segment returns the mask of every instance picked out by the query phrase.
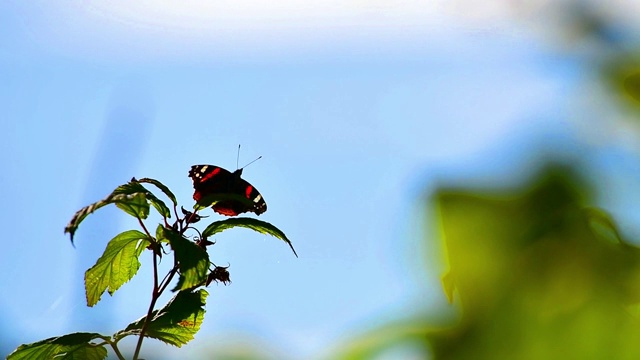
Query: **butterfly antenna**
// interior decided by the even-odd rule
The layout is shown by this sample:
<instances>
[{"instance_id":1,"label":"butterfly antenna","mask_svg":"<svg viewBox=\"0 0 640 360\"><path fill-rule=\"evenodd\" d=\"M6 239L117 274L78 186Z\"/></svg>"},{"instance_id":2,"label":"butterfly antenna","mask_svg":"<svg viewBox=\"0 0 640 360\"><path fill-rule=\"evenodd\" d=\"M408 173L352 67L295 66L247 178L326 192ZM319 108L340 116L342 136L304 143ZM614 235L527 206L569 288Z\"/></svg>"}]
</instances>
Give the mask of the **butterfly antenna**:
<instances>
[{"instance_id":1,"label":"butterfly antenna","mask_svg":"<svg viewBox=\"0 0 640 360\"><path fill-rule=\"evenodd\" d=\"M259 157L252 161L247 164L240 169L243 169L253 163L261 159L262 157L263 156L259 156Z\"/></svg>"},{"instance_id":2,"label":"butterfly antenna","mask_svg":"<svg viewBox=\"0 0 640 360\"><path fill-rule=\"evenodd\" d=\"M237 158L236 169L238 169L239 163L239 159L240 147L240 143L238 146L237 154Z\"/></svg>"}]
</instances>

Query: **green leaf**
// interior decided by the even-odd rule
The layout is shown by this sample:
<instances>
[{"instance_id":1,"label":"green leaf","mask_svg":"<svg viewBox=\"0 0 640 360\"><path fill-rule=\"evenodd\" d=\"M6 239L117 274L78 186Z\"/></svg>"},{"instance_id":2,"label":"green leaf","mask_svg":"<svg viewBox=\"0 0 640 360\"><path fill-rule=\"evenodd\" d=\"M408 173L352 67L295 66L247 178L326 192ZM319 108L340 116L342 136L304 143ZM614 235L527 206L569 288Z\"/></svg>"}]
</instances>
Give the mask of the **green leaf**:
<instances>
[{"instance_id":1,"label":"green leaf","mask_svg":"<svg viewBox=\"0 0 640 360\"><path fill-rule=\"evenodd\" d=\"M65 228L65 233L69 233L72 244L75 232L80 224L89 214L102 207L112 203L130 215L142 219L146 219L149 214L149 201L153 206L163 217L171 218L171 212L164 202L159 199L152 193L143 186L140 182L145 182L153 184L159 188L171 199L174 204L177 204L175 197L166 186L156 180L147 178L140 180L134 178L129 183L119 186L108 196L104 199L83 208L76 213L70 222Z\"/></svg>"},{"instance_id":2,"label":"green leaf","mask_svg":"<svg viewBox=\"0 0 640 360\"><path fill-rule=\"evenodd\" d=\"M146 196L146 197L151 203L154 207L163 217L167 218L171 218L171 210L167 207L163 201L159 199L152 193L139 183L143 182L150 183L161 189L170 199L174 204L175 207L177 204L175 197L168 188L158 181L150 178L145 178L138 180L134 178L132 182L137 184L142 192L143 190Z\"/></svg>"},{"instance_id":3,"label":"green leaf","mask_svg":"<svg viewBox=\"0 0 640 360\"><path fill-rule=\"evenodd\" d=\"M454 299L455 283L455 279L453 273L449 270L441 279L442 285L449 304L452 304Z\"/></svg>"},{"instance_id":4,"label":"green leaf","mask_svg":"<svg viewBox=\"0 0 640 360\"><path fill-rule=\"evenodd\" d=\"M611 94L619 100L621 105L624 105L636 111L640 110L640 59L636 56L630 57L625 56L616 58L602 68L602 74L606 82L611 88Z\"/></svg>"},{"instance_id":5,"label":"green leaf","mask_svg":"<svg viewBox=\"0 0 640 360\"><path fill-rule=\"evenodd\" d=\"M149 203L148 203L144 193L136 193L128 196L122 200L115 202L116 206L130 215L137 218L144 219L148 218L149 212Z\"/></svg>"},{"instance_id":6,"label":"green leaf","mask_svg":"<svg viewBox=\"0 0 640 360\"><path fill-rule=\"evenodd\" d=\"M179 347L189 342L199 330L202 322L204 318L206 299L208 292L203 289L193 291L180 291L174 297L165 307L152 313L152 319L146 331L145 336L157 339L169 344ZM118 333L113 336L117 338L132 334L139 334L147 317L144 317L129 325L123 332Z\"/></svg>"},{"instance_id":7,"label":"green leaf","mask_svg":"<svg viewBox=\"0 0 640 360\"><path fill-rule=\"evenodd\" d=\"M208 253L202 248L173 230L163 227L158 229L159 236L158 241L163 241L163 239L167 239L175 253L180 272L180 277L178 283L172 291L188 289L201 284L206 281L208 274L209 260Z\"/></svg>"},{"instance_id":8,"label":"green leaf","mask_svg":"<svg viewBox=\"0 0 640 360\"><path fill-rule=\"evenodd\" d=\"M585 208L584 212L594 233L604 239L611 241L612 243L621 244L623 241L616 224L609 214L600 209L594 208Z\"/></svg>"},{"instance_id":9,"label":"green leaf","mask_svg":"<svg viewBox=\"0 0 640 360\"><path fill-rule=\"evenodd\" d=\"M211 223L202 233L202 237L206 238L230 228L237 227L241 227L248 228L261 233L271 235L287 243L290 247L297 258L298 256L290 241L283 232L268 222L261 221L253 218L237 217Z\"/></svg>"},{"instance_id":10,"label":"green leaf","mask_svg":"<svg viewBox=\"0 0 640 360\"><path fill-rule=\"evenodd\" d=\"M627 76L624 80L623 85L624 89L629 97L633 99L638 102L640 102L640 72L636 72Z\"/></svg>"},{"instance_id":11,"label":"green leaf","mask_svg":"<svg viewBox=\"0 0 640 360\"><path fill-rule=\"evenodd\" d=\"M6 358L9 360L53 359L76 360L98 360L105 359L107 355L107 351L104 346L100 346L90 343L91 340L105 337L96 333L74 333L66 335L47 339L34 343L21 345L12 353Z\"/></svg>"},{"instance_id":12,"label":"green leaf","mask_svg":"<svg viewBox=\"0 0 640 360\"><path fill-rule=\"evenodd\" d=\"M165 243L169 244L170 242L168 238L167 239L164 233L164 227L162 224L158 224L157 228L156 229L156 238L159 243Z\"/></svg>"},{"instance_id":13,"label":"green leaf","mask_svg":"<svg viewBox=\"0 0 640 360\"><path fill-rule=\"evenodd\" d=\"M431 328L424 326L425 319L419 315L413 314L410 319L391 322L370 330L363 334L357 335L342 346L338 345L330 357L331 359L348 360L362 360L392 358L399 358L432 359L431 352L428 346L424 346L425 338L430 334ZM394 350L402 349L404 346L409 347L411 356L399 356ZM387 356L393 354L397 356Z\"/></svg>"},{"instance_id":14,"label":"green leaf","mask_svg":"<svg viewBox=\"0 0 640 360\"><path fill-rule=\"evenodd\" d=\"M128 188L140 193L144 194L146 200L148 200L161 215L166 218L171 218L171 213L169 209L162 200L159 199L152 193L141 184L140 185L140 181L133 178L130 183L126 184ZM144 218L148 215L148 204L147 207L147 213ZM134 216L136 214L131 214Z\"/></svg>"},{"instance_id":15,"label":"green leaf","mask_svg":"<svg viewBox=\"0 0 640 360\"><path fill-rule=\"evenodd\" d=\"M82 221L90 214L100 208L113 203L117 204L122 209L133 215L138 214L148 214L148 210L144 211L144 205L140 204L140 196L137 194L142 193L142 197L148 191L143 187L135 182L131 182L118 187L109 195L105 198L99 201L87 206L76 212L71 220L65 228L65 233L69 233L72 244L75 232ZM132 212L126 210L131 208ZM134 208L138 211L133 212ZM146 218L146 215L145 216L140 218ZM148 208L148 204L145 206Z\"/></svg>"},{"instance_id":16,"label":"green leaf","mask_svg":"<svg viewBox=\"0 0 640 360\"><path fill-rule=\"evenodd\" d=\"M591 191L571 169L552 164L524 187L486 190L450 188L440 189L433 197L439 215L437 222L443 242L441 251L447 258L435 261L447 264L451 275L442 279L448 297L454 287L460 313L443 326L426 336L432 359L492 359L497 357L512 359L590 358L597 359L640 358L640 344L637 340L638 319L627 312L627 306L640 302L639 270L640 266L640 249L624 243L612 218L598 209L585 209L583 204L591 198ZM559 355L556 347L548 344L561 344L563 353Z\"/></svg>"},{"instance_id":17,"label":"green leaf","mask_svg":"<svg viewBox=\"0 0 640 360\"><path fill-rule=\"evenodd\" d=\"M136 230L130 230L119 234L112 239L108 244L103 254L97 261L95 265L86 271L85 276L85 281L87 305L91 307L99 301L103 293L107 290L111 296L121 286L132 278L137 272L140 266L139 256L150 243L148 236L141 232Z\"/></svg>"},{"instance_id":18,"label":"green leaf","mask_svg":"<svg viewBox=\"0 0 640 360\"><path fill-rule=\"evenodd\" d=\"M148 178L143 178L138 180L138 182L145 183L149 183L154 185L160 189L169 199L173 202L174 206L177 206L177 201L175 195L170 191L168 187L163 184L159 181L154 179Z\"/></svg>"}]
</instances>

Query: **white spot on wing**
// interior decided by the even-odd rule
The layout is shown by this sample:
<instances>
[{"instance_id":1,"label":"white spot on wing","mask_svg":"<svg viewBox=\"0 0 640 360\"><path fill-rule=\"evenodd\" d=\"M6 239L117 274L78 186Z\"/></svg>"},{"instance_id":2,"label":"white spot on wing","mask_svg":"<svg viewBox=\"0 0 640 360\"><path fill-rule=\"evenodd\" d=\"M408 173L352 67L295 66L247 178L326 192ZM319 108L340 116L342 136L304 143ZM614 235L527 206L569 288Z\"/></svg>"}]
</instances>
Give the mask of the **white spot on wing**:
<instances>
[{"instance_id":1,"label":"white spot on wing","mask_svg":"<svg viewBox=\"0 0 640 360\"><path fill-rule=\"evenodd\" d=\"M253 200L255 203L259 202L262 198L260 194L258 194L258 196Z\"/></svg>"}]
</instances>

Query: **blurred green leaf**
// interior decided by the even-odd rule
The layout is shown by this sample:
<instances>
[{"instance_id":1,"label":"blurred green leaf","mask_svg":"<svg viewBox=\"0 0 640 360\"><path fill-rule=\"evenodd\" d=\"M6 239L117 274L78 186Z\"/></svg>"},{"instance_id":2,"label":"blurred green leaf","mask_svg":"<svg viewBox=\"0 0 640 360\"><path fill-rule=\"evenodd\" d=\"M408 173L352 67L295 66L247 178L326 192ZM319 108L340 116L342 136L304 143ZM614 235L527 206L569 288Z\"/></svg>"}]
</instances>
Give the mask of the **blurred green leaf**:
<instances>
[{"instance_id":1,"label":"blurred green leaf","mask_svg":"<svg viewBox=\"0 0 640 360\"><path fill-rule=\"evenodd\" d=\"M629 97L640 103L640 71L626 76L623 83L624 89Z\"/></svg>"},{"instance_id":2,"label":"blurred green leaf","mask_svg":"<svg viewBox=\"0 0 640 360\"><path fill-rule=\"evenodd\" d=\"M97 346L91 343L92 340L102 338L102 335L95 333L74 333L58 337L54 337L30 344L21 345L12 353L6 359L11 360L53 359L74 360L101 360L107 358L107 349L103 346Z\"/></svg>"},{"instance_id":3,"label":"blurred green leaf","mask_svg":"<svg viewBox=\"0 0 640 360\"><path fill-rule=\"evenodd\" d=\"M595 233L612 242L612 243L619 244L624 243L617 227L614 221L609 214L600 209L594 208L585 208L585 215L588 220L591 227Z\"/></svg>"},{"instance_id":4,"label":"blurred green leaf","mask_svg":"<svg viewBox=\"0 0 640 360\"><path fill-rule=\"evenodd\" d=\"M640 111L640 58L623 54L603 66L602 71L602 75L605 81L610 87L612 95L620 100L620 104L625 105L633 110Z\"/></svg>"},{"instance_id":5,"label":"blurred green leaf","mask_svg":"<svg viewBox=\"0 0 640 360\"><path fill-rule=\"evenodd\" d=\"M148 236L139 231L134 230L130 230L122 233L113 238L108 244L103 254L97 261L95 265L86 271L85 276L85 281L87 305L91 307L97 303L100 299L102 294L108 289L110 296L125 283L131 279L137 272L140 266L139 256L150 243Z\"/></svg>"},{"instance_id":6,"label":"blurred green leaf","mask_svg":"<svg viewBox=\"0 0 640 360\"><path fill-rule=\"evenodd\" d=\"M335 351L330 359L353 360L384 359L389 357L381 356L389 349L404 345L411 346L414 351L419 352L416 356L410 358L429 358L429 350L425 343L425 339L432 330L431 328L425 325L425 319L417 317L411 320L395 322L381 326L361 336L356 337L347 343L347 345Z\"/></svg>"},{"instance_id":7,"label":"blurred green leaf","mask_svg":"<svg viewBox=\"0 0 640 360\"><path fill-rule=\"evenodd\" d=\"M244 227L261 233L270 235L282 240L289 245L296 257L298 257L297 254L290 241L283 232L268 222L261 221L253 218L237 217L214 222L207 226L202 233L203 238L207 238L215 234L234 227Z\"/></svg>"},{"instance_id":8,"label":"blurred green leaf","mask_svg":"<svg viewBox=\"0 0 640 360\"><path fill-rule=\"evenodd\" d=\"M195 291L180 291L174 297L165 307L152 313L152 319L150 324L145 333L146 337L154 338L175 346L180 347L193 339L195 334L199 331L205 312L204 307L208 293L203 289ZM119 338L131 334L139 334L147 317L144 317L129 325L123 332L117 333L114 337Z\"/></svg>"},{"instance_id":9,"label":"blurred green leaf","mask_svg":"<svg viewBox=\"0 0 640 360\"><path fill-rule=\"evenodd\" d=\"M453 274L450 270L441 279L444 292L446 296L449 303L453 303L454 299L455 283L455 279Z\"/></svg>"},{"instance_id":10,"label":"blurred green leaf","mask_svg":"<svg viewBox=\"0 0 640 360\"><path fill-rule=\"evenodd\" d=\"M445 188L436 191L433 198L449 267L442 281L447 298L461 308L460 317L443 326L416 315L412 320L380 326L350 342L331 359L369 359L383 356L391 349L407 346L412 349L428 349L418 356L441 359L640 359L640 318L636 315L640 298L640 250L625 241L612 218L603 211L585 206L590 198L590 191L570 169L551 165L529 184L518 190L497 190L485 191Z\"/></svg>"},{"instance_id":11,"label":"blurred green leaf","mask_svg":"<svg viewBox=\"0 0 640 360\"><path fill-rule=\"evenodd\" d=\"M623 242L611 218L604 213L584 206L583 200L589 198L588 191L571 173L559 168L549 168L529 188L519 192L474 192L451 189L438 191L435 197L451 273L456 275L444 282L446 293L452 292L445 287L455 286L463 309L461 322L454 327L427 335L435 359L464 359L523 358L542 359L565 358L595 358L635 359L640 356L636 333L640 332L640 322L623 309L638 300L640 257L638 250Z\"/></svg>"}]
</instances>

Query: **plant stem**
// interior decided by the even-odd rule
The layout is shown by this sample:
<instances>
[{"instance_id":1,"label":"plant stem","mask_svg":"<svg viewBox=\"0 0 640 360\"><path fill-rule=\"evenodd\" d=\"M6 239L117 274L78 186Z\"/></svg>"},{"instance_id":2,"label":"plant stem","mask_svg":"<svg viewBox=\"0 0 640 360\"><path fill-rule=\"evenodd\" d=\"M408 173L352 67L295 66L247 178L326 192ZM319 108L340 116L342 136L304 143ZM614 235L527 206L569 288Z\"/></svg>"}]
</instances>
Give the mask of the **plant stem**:
<instances>
[{"instance_id":1,"label":"plant stem","mask_svg":"<svg viewBox=\"0 0 640 360\"><path fill-rule=\"evenodd\" d=\"M177 263L176 263L168 275L165 280L164 280L159 292L160 294L163 293L166 288L171 281L175 274L177 273L178 267Z\"/></svg>"},{"instance_id":2,"label":"plant stem","mask_svg":"<svg viewBox=\"0 0 640 360\"><path fill-rule=\"evenodd\" d=\"M158 279L158 256L156 252L152 250L153 256L153 279L154 277L152 296L151 300L145 320L141 328L138 340L134 354L133 360L137 360L140 352L144 336L151 321L156 302L167 287L177 272L178 270L178 265L177 260L174 255L174 266L170 271L167 277L163 280L162 285L159 284ZM140 218L138 218L140 224L149 237L153 239L151 235ZM185 227L180 229L180 236L186 231L187 227ZM195 213L194 211L187 221L187 226ZM177 216L177 210L176 212L176 218ZM175 212L175 205L174 210Z\"/></svg>"},{"instance_id":3,"label":"plant stem","mask_svg":"<svg viewBox=\"0 0 640 360\"><path fill-rule=\"evenodd\" d=\"M104 340L104 342L103 343L95 344L97 346L102 346L106 344L109 344L118 358L118 359L122 360L126 360L118 348L117 345L118 340L113 340L112 338L104 336L99 336L100 338Z\"/></svg>"},{"instance_id":4,"label":"plant stem","mask_svg":"<svg viewBox=\"0 0 640 360\"><path fill-rule=\"evenodd\" d=\"M109 342L114 352L118 358L118 359L122 360L126 360L125 358L119 350L116 343Z\"/></svg>"},{"instance_id":5,"label":"plant stem","mask_svg":"<svg viewBox=\"0 0 640 360\"><path fill-rule=\"evenodd\" d=\"M151 319L155 305L160 295L160 292L158 286L158 276L157 255L155 251L153 251L153 262L154 282L151 301L150 303L145 321L141 329L138 341L136 347L133 358L133 360L137 360L140 352L145 333L151 321Z\"/></svg>"}]
</instances>

